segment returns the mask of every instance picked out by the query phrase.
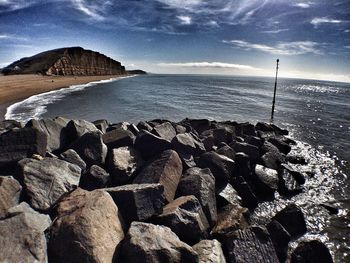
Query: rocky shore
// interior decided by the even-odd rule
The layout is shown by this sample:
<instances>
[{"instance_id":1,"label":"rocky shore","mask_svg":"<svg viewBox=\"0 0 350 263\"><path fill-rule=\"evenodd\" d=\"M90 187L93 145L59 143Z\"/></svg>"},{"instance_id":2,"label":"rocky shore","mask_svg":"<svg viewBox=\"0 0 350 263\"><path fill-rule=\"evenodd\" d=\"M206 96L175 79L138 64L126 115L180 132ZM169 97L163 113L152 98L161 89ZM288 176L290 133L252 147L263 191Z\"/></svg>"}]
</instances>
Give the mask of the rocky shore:
<instances>
[{"instance_id":1,"label":"rocky shore","mask_svg":"<svg viewBox=\"0 0 350 263\"><path fill-rule=\"evenodd\" d=\"M302 192L308 177L292 168L291 163L305 164L306 160L301 156L289 154L294 141L288 137L288 131L267 123L239 123L230 121L220 122L201 119L185 119L177 123L165 120L155 120L133 124L126 123L110 124L103 119L92 123L82 120L70 120L59 117L54 119L32 120L24 125L15 121L0 121L0 262L168 262L233 263L253 262L265 263L290 262L294 263L333 262L332 257L327 247L319 240L301 241L295 249L289 249L290 243L305 235L308 230L302 209L292 203L278 211L266 225L256 225L250 219L250 215L260 202L274 199L276 194L289 198Z\"/></svg>"}]
</instances>

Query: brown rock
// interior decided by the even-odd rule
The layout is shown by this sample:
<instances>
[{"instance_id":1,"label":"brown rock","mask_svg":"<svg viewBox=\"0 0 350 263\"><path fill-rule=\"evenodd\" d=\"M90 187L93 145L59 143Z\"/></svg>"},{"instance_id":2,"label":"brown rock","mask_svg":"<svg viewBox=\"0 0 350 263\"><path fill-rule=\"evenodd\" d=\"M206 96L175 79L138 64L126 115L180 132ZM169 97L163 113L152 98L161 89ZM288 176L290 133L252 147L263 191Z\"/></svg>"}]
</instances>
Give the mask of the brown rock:
<instances>
[{"instance_id":1,"label":"brown rock","mask_svg":"<svg viewBox=\"0 0 350 263\"><path fill-rule=\"evenodd\" d=\"M198 253L199 259L198 263L226 263L226 262L222 249L220 242L214 239L215 240L201 240L200 242L193 246L193 249Z\"/></svg>"},{"instance_id":2,"label":"brown rock","mask_svg":"<svg viewBox=\"0 0 350 263\"><path fill-rule=\"evenodd\" d=\"M22 188L18 181L12 177L4 176L0 176L0 218L5 217L8 209L18 204L19 202L20 195Z\"/></svg>"}]
</instances>

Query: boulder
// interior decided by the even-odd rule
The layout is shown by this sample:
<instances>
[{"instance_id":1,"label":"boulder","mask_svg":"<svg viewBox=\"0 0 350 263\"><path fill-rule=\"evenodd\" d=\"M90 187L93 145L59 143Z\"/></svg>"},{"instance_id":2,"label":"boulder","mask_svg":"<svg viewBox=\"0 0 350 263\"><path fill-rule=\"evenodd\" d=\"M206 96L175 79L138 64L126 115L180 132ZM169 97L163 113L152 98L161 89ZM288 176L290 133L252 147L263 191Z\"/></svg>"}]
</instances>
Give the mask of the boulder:
<instances>
[{"instance_id":1,"label":"boulder","mask_svg":"<svg viewBox=\"0 0 350 263\"><path fill-rule=\"evenodd\" d=\"M152 125L151 127L147 122L142 121L138 123L137 126L137 127L140 131L143 130L150 132L151 132L153 128L152 129Z\"/></svg>"},{"instance_id":2,"label":"boulder","mask_svg":"<svg viewBox=\"0 0 350 263\"><path fill-rule=\"evenodd\" d=\"M243 177L239 176L238 177L234 177L231 181L233 186L238 193L242 200L242 205L251 209L255 208L258 204L258 202L257 198L255 194L252 190L250 186Z\"/></svg>"},{"instance_id":3,"label":"boulder","mask_svg":"<svg viewBox=\"0 0 350 263\"><path fill-rule=\"evenodd\" d=\"M106 133L107 129L109 125L107 120L101 119L102 120L97 120L92 123L96 126L96 128L100 130L103 134Z\"/></svg>"},{"instance_id":4,"label":"boulder","mask_svg":"<svg viewBox=\"0 0 350 263\"><path fill-rule=\"evenodd\" d=\"M131 131L120 128L109 131L102 136L103 140L103 141L107 146L110 149L126 146L133 146L135 140L135 136Z\"/></svg>"},{"instance_id":5,"label":"boulder","mask_svg":"<svg viewBox=\"0 0 350 263\"><path fill-rule=\"evenodd\" d=\"M242 152L238 152L235 156L235 166L233 174L234 177L243 177L245 180L250 181L251 181L253 177L253 173L249 157L248 155Z\"/></svg>"},{"instance_id":6,"label":"boulder","mask_svg":"<svg viewBox=\"0 0 350 263\"><path fill-rule=\"evenodd\" d=\"M183 125L187 125L189 126L195 131L199 134L200 134L206 130L209 130L211 127L211 123L209 120L205 119L183 119L179 124Z\"/></svg>"},{"instance_id":7,"label":"boulder","mask_svg":"<svg viewBox=\"0 0 350 263\"><path fill-rule=\"evenodd\" d=\"M17 128L23 128L23 124L22 123L15 120L3 120L1 121L0 122L0 134L9 130Z\"/></svg>"},{"instance_id":8,"label":"boulder","mask_svg":"<svg viewBox=\"0 0 350 263\"><path fill-rule=\"evenodd\" d=\"M108 160L108 170L111 174L112 180L115 185L121 185L126 183L130 181L135 173L137 171L144 165L144 161L139 151L132 147L126 146L127 147L122 147L114 149L110 152Z\"/></svg>"},{"instance_id":9,"label":"boulder","mask_svg":"<svg viewBox=\"0 0 350 263\"><path fill-rule=\"evenodd\" d=\"M250 162L255 163L258 159L260 156L259 152L259 148L253 145L247 143L241 142L236 142L231 144L232 148L236 151L234 152L242 152L248 155L250 160Z\"/></svg>"},{"instance_id":10,"label":"boulder","mask_svg":"<svg viewBox=\"0 0 350 263\"><path fill-rule=\"evenodd\" d=\"M216 154L217 153L233 160L235 160L235 156L236 154L234 150L229 146L227 145L225 145L216 150Z\"/></svg>"},{"instance_id":11,"label":"boulder","mask_svg":"<svg viewBox=\"0 0 350 263\"><path fill-rule=\"evenodd\" d=\"M78 153L81 158L85 161L88 166L95 165L103 166L104 165L107 154L107 146L103 143L102 136L100 132L95 132L93 133L86 133L77 140L71 147L73 149Z\"/></svg>"},{"instance_id":12,"label":"boulder","mask_svg":"<svg viewBox=\"0 0 350 263\"><path fill-rule=\"evenodd\" d=\"M263 155L261 157L261 161L262 163L265 167L277 170L279 170L280 165L286 161L286 158L284 154L279 151L277 147L268 142L264 142L263 146L262 147L262 151Z\"/></svg>"},{"instance_id":13,"label":"boulder","mask_svg":"<svg viewBox=\"0 0 350 263\"><path fill-rule=\"evenodd\" d=\"M49 250L50 262L112 262L116 248L124 236L120 219L118 215L118 209L110 195L106 192L101 190L97 190L90 192L78 188L67 196L63 198L57 207L57 216L50 229L50 237L48 245Z\"/></svg>"},{"instance_id":14,"label":"boulder","mask_svg":"<svg viewBox=\"0 0 350 263\"><path fill-rule=\"evenodd\" d=\"M192 195L188 196L183 196L176 199L171 202L163 208L163 212L154 219L155 223L169 227L181 240L187 243L192 244L196 243L201 239L207 237L208 233L209 225L206 217L198 200L195 196Z\"/></svg>"},{"instance_id":15,"label":"boulder","mask_svg":"<svg viewBox=\"0 0 350 263\"><path fill-rule=\"evenodd\" d=\"M303 191L303 187L298 182L290 171L291 170L283 168L284 164L282 164L278 174L279 176L279 186L278 190L281 195L292 196L300 193Z\"/></svg>"},{"instance_id":16,"label":"boulder","mask_svg":"<svg viewBox=\"0 0 350 263\"><path fill-rule=\"evenodd\" d=\"M92 165L89 169L81 178L79 186L84 189L87 190L91 191L96 189L103 188L107 187L110 184L111 178L110 174L108 173L102 168L96 165Z\"/></svg>"},{"instance_id":17,"label":"boulder","mask_svg":"<svg viewBox=\"0 0 350 263\"><path fill-rule=\"evenodd\" d=\"M278 148L281 153L282 151L282 153L287 155L291 150L291 146L288 145L288 144L281 140L275 137L271 138L269 138L268 141L269 142Z\"/></svg>"},{"instance_id":18,"label":"boulder","mask_svg":"<svg viewBox=\"0 0 350 263\"><path fill-rule=\"evenodd\" d=\"M61 154L60 153L60 158L63 160L76 165L80 167L83 173L86 169L86 164L83 159L79 156L77 152L72 149L69 149L67 150Z\"/></svg>"},{"instance_id":19,"label":"boulder","mask_svg":"<svg viewBox=\"0 0 350 263\"><path fill-rule=\"evenodd\" d=\"M25 187L25 193L29 200L30 205L34 208L40 210L48 210L52 205L56 203L63 194L72 190L79 184L81 169L75 165L59 159L51 158L43 158L42 160L30 159L24 159L19 162L21 177Z\"/></svg>"},{"instance_id":20,"label":"boulder","mask_svg":"<svg viewBox=\"0 0 350 263\"><path fill-rule=\"evenodd\" d=\"M306 165L307 163L306 159L303 156L293 155L288 154L286 157L286 161L290 162L288 163L297 164Z\"/></svg>"},{"instance_id":21,"label":"boulder","mask_svg":"<svg viewBox=\"0 0 350 263\"><path fill-rule=\"evenodd\" d=\"M115 203L118 207L124 221L128 226L134 221L144 221L150 218L155 215L162 213L163 207L165 205L164 188L161 184L130 184L117 187L103 189L111 195Z\"/></svg>"},{"instance_id":22,"label":"boulder","mask_svg":"<svg viewBox=\"0 0 350 263\"><path fill-rule=\"evenodd\" d=\"M254 184L255 188L261 197L273 198L275 192L278 188L278 186L279 180L277 171L269 168L267 168L261 165L257 164L255 167L255 171Z\"/></svg>"},{"instance_id":23,"label":"boulder","mask_svg":"<svg viewBox=\"0 0 350 263\"><path fill-rule=\"evenodd\" d=\"M223 128L219 128L207 130L203 132L200 134L201 138L210 137L212 137L214 141L214 145L217 145L222 142L228 143L232 142L233 138L235 137L234 132L232 132L224 127Z\"/></svg>"},{"instance_id":24,"label":"boulder","mask_svg":"<svg viewBox=\"0 0 350 263\"><path fill-rule=\"evenodd\" d=\"M333 263L333 260L328 248L321 242L317 240L313 240L309 241L304 241L298 244L298 247L292 252L291 257L291 263Z\"/></svg>"},{"instance_id":25,"label":"boulder","mask_svg":"<svg viewBox=\"0 0 350 263\"><path fill-rule=\"evenodd\" d=\"M291 239L291 238L288 232L283 227L280 223L275 220L273 220L267 225L267 229L269 233L277 255L280 262L281 263L282 263L286 262L288 250L288 245Z\"/></svg>"},{"instance_id":26,"label":"boulder","mask_svg":"<svg viewBox=\"0 0 350 263\"><path fill-rule=\"evenodd\" d=\"M171 145L170 141L166 140L147 131L143 130L144 131L141 130L137 136L135 142L135 148L140 151L143 158L148 159L149 159L166 150L171 148Z\"/></svg>"},{"instance_id":27,"label":"boulder","mask_svg":"<svg viewBox=\"0 0 350 263\"><path fill-rule=\"evenodd\" d=\"M12 177L8 176L0 176L0 218L6 217L8 209L19 204L20 195L21 193L22 187L18 181Z\"/></svg>"},{"instance_id":28,"label":"boulder","mask_svg":"<svg viewBox=\"0 0 350 263\"><path fill-rule=\"evenodd\" d=\"M51 223L49 216L40 214L32 209L27 204L23 203L10 209L8 218L0 220L0 248L1 246L0 255L0 262L33 262L37 263L41 262L43 263L48 262L46 240L44 232L50 225Z\"/></svg>"},{"instance_id":29,"label":"boulder","mask_svg":"<svg viewBox=\"0 0 350 263\"><path fill-rule=\"evenodd\" d=\"M208 221L210 225L214 225L216 221L217 213L215 191L215 180L209 168L201 169L197 167L194 167L187 170L183 176L178 186L177 191L177 196L182 196L193 195L197 198L200 203Z\"/></svg>"},{"instance_id":30,"label":"boulder","mask_svg":"<svg viewBox=\"0 0 350 263\"><path fill-rule=\"evenodd\" d=\"M303 212L301 210L298 206L293 203L287 205L284 209L278 212L273 218L273 219L277 221L287 230L291 237L291 238L295 238L306 233L307 231L306 224Z\"/></svg>"},{"instance_id":31,"label":"boulder","mask_svg":"<svg viewBox=\"0 0 350 263\"><path fill-rule=\"evenodd\" d=\"M216 197L218 209L229 204L241 204L242 199L241 198L231 184L228 183L226 186L221 189L218 189L216 193Z\"/></svg>"},{"instance_id":32,"label":"boulder","mask_svg":"<svg viewBox=\"0 0 350 263\"><path fill-rule=\"evenodd\" d=\"M38 154L42 156L45 156L47 145L47 136L42 132L38 130L31 128L24 128L20 129L16 129L0 134L0 167L3 166L12 164L24 158L30 157L34 154Z\"/></svg>"},{"instance_id":33,"label":"boulder","mask_svg":"<svg viewBox=\"0 0 350 263\"><path fill-rule=\"evenodd\" d=\"M66 130L71 142L72 142L83 136L84 134L88 133L92 133L96 132L101 133L98 129L93 123L83 120L70 120L66 126Z\"/></svg>"},{"instance_id":34,"label":"boulder","mask_svg":"<svg viewBox=\"0 0 350 263\"><path fill-rule=\"evenodd\" d=\"M256 133L255 127L254 125L247 122L245 123L240 123L237 125L236 126L236 132L238 136L244 136L242 137L250 136L254 136L258 135Z\"/></svg>"},{"instance_id":35,"label":"boulder","mask_svg":"<svg viewBox=\"0 0 350 263\"><path fill-rule=\"evenodd\" d=\"M171 262L172 263L198 263L198 255L190 246L180 240L168 227L139 222L133 222L129 230L121 247L121 258L120 262L155 263Z\"/></svg>"},{"instance_id":36,"label":"boulder","mask_svg":"<svg viewBox=\"0 0 350 263\"><path fill-rule=\"evenodd\" d=\"M192 248L197 252L199 259L198 263L226 263L226 262L222 249L220 242L214 239L215 240L202 240L198 243L193 246Z\"/></svg>"},{"instance_id":37,"label":"boulder","mask_svg":"<svg viewBox=\"0 0 350 263\"><path fill-rule=\"evenodd\" d=\"M153 127L152 133L168 141L172 141L172 139L176 136L176 132L173 126L170 122L163 122L165 123L159 124Z\"/></svg>"},{"instance_id":38,"label":"boulder","mask_svg":"<svg viewBox=\"0 0 350 263\"><path fill-rule=\"evenodd\" d=\"M137 184L148 183L161 183L164 187L164 194L167 201L170 202L174 199L175 193L182 174L182 164L180 159L178 155L175 151L171 150L166 150L159 156L144 168L136 177L133 182Z\"/></svg>"},{"instance_id":39,"label":"boulder","mask_svg":"<svg viewBox=\"0 0 350 263\"><path fill-rule=\"evenodd\" d=\"M172 141L172 148L176 151L177 151L180 156L188 155L192 155L196 156L205 152L205 149L203 144L195 139L193 137L190 133L183 133L176 135Z\"/></svg>"},{"instance_id":40,"label":"boulder","mask_svg":"<svg viewBox=\"0 0 350 263\"><path fill-rule=\"evenodd\" d=\"M260 149L262 146L264 142L265 141L261 138L256 136L249 136L245 139L248 144L258 147Z\"/></svg>"},{"instance_id":41,"label":"boulder","mask_svg":"<svg viewBox=\"0 0 350 263\"><path fill-rule=\"evenodd\" d=\"M260 263L279 263L275 250L269 235L266 229L257 226L253 226L242 230L238 230L227 235L223 241L224 251L226 251L227 259L226 257L228 263L245 263L249 262Z\"/></svg>"}]
</instances>

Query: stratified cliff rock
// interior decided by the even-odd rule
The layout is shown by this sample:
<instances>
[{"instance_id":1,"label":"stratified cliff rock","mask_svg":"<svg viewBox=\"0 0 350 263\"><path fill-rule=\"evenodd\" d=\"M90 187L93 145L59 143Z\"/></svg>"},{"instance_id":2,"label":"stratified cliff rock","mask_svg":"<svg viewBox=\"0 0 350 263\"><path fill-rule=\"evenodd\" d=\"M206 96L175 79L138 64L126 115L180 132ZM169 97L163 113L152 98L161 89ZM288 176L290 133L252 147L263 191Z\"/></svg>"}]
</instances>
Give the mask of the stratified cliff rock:
<instances>
[{"instance_id":1,"label":"stratified cliff rock","mask_svg":"<svg viewBox=\"0 0 350 263\"><path fill-rule=\"evenodd\" d=\"M40 53L31 57L23 58L13 63L2 70L2 73L7 74L33 74L56 75L76 75L74 76L82 75L86 76L93 75L121 75L126 74L125 68L121 64L121 63L95 51L87 50L80 47L71 47L67 48L61 48Z\"/></svg>"}]
</instances>

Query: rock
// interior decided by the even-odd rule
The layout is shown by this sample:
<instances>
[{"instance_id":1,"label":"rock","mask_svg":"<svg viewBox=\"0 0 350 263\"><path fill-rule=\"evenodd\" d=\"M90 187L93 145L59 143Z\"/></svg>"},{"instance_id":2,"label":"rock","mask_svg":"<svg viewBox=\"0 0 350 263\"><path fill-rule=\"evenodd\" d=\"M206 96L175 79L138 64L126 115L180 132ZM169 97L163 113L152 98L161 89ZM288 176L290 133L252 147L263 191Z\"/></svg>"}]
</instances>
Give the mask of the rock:
<instances>
[{"instance_id":1,"label":"rock","mask_svg":"<svg viewBox=\"0 0 350 263\"><path fill-rule=\"evenodd\" d=\"M282 164L279 173L279 193L283 195L290 196L298 194L302 192L303 188L302 187L294 177L290 170L284 168L284 164Z\"/></svg>"},{"instance_id":2,"label":"rock","mask_svg":"<svg viewBox=\"0 0 350 263\"><path fill-rule=\"evenodd\" d=\"M321 242L317 240L313 240L309 241L304 241L300 243L299 244L297 248L292 252L291 257L291 263L333 263L333 260L331 255L327 247Z\"/></svg>"},{"instance_id":3,"label":"rock","mask_svg":"<svg viewBox=\"0 0 350 263\"><path fill-rule=\"evenodd\" d=\"M212 136L206 136L208 137L204 137L202 140L202 142L206 150L206 151L210 152L208 151L216 150L214 142L214 137Z\"/></svg>"},{"instance_id":4,"label":"rock","mask_svg":"<svg viewBox=\"0 0 350 263\"><path fill-rule=\"evenodd\" d=\"M178 155L175 151L171 150L166 150L158 157L141 171L134 180L133 182L137 184L148 183L161 183L164 187L164 194L167 201L170 202L173 200L179 182L182 174L182 164L180 159Z\"/></svg>"},{"instance_id":5,"label":"rock","mask_svg":"<svg viewBox=\"0 0 350 263\"><path fill-rule=\"evenodd\" d=\"M120 129L116 129L109 131L102 136L103 140L103 141L107 146L110 149L126 146L133 146L135 140L135 136L131 131L118 128Z\"/></svg>"},{"instance_id":6,"label":"rock","mask_svg":"<svg viewBox=\"0 0 350 263\"><path fill-rule=\"evenodd\" d=\"M226 263L226 262L222 249L220 242L214 239L215 240L202 240L198 243L192 247L198 254L199 259L198 263Z\"/></svg>"},{"instance_id":7,"label":"rock","mask_svg":"<svg viewBox=\"0 0 350 263\"><path fill-rule=\"evenodd\" d=\"M183 241L187 243L192 244L197 242L201 239L207 237L208 233L209 225L206 217L198 200L195 196L192 195L188 196L183 196L176 199L171 202L163 208L163 213L159 215L153 220L158 224L163 225L168 227Z\"/></svg>"},{"instance_id":8,"label":"rock","mask_svg":"<svg viewBox=\"0 0 350 263\"><path fill-rule=\"evenodd\" d=\"M279 139L275 137L276 138L272 138L268 139L268 143L269 142L278 148L282 153L287 154L291 151L291 147L286 143Z\"/></svg>"},{"instance_id":9,"label":"rock","mask_svg":"<svg viewBox=\"0 0 350 263\"><path fill-rule=\"evenodd\" d=\"M200 142L196 141L190 133L184 133L176 135L172 141L172 148L176 151L177 151L180 156L185 156L192 155L196 156L201 154L205 152L205 150L204 145Z\"/></svg>"},{"instance_id":10,"label":"rock","mask_svg":"<svg viewBox=\"0 0 350 263\"><path fill-rule=\"evenodd\" d=\"M140 131L143 130L150 132L151 132L153 128L152 129L152 125L151 127L147 122L142 121L138 123L137 126L137 127Z\"/></svg>"},{"instance_id":11,"label":"rock","mask_svg":"<svg viewBox=\"0 0 350 263\"><path fill-rule=\"evenodd\" d=\"M307 162L305 158L301 156L293 155L289 155L289 153L286 157L286 161L288 161L290 163L295 164L299 164L303 165L307 164Z\"/></svg>"},{"instance_id":12,"label":"rock","mask_svg":"<svg viewBox=\"0 0 350 263\"><path fill-rule=\"evenodd\" d=\"M196 161L198 167L203 168L209 168L214 176L215 178L216 188L218 189L227 184L232 175L235 163L234 161L226 157L227 156L220 155L214 152L209 152L202 154Z\"/></svg>"},{"instance_id":13,"label":"rock","mask_svg":"<svg viewBox=\"0 0 350 263\"><path fill-rule=\"evenodd\" d=\"M226 145L221 147L217 150L216 149L216 153L227 157L228 158L233 159L231 160L235 160L235 156L236 154L235 152L230 146Z\"/></svg>"},{"instance_id":14,"label":"rock","mask_svg":"<svg viewBox=\"0 0 350 263\"><path fill-rule=\"evenodd\" d=\"M198 255L190 246L180 240L168 227L150 224L149 223L133 222L126 236L121 248L121 260L118 262L157 263L169 262L174 263L198 263Z\"/></svg>"},{"instance_id":15,"label":"rock","mask_svg":"<svg viewBox=\"0 0 350 263\"><path fill-rule=\"evenodd\" d=\"M152 133L159 137L171 142L174 137L176 136L176 132L174 128L170 122L164 122L164 123L154 126Z\"/></svg>"},{"instance_id":16,"label":"rock","mask_svg":"<svg viewBox=\"0 0 350 263\"><path fill-rule=\"evenodd\" d=\"M291 238L288 232L284 229L282 225L275 220L272 220L267 226L267 228L269 233L277 255L280 263L282 263L286 262L288 250L288 245L291 239Z\"/></svg>"},{"instance_id":17,"label":"rock","mask_svg":"<svg viewBox=\"0 0 350 263\"><path fill-rule=\"evenodd\" d=\"M187 170L183 176L178 186L177 191L177 195L180 196L194 195L200 203L208 221L210 225L214 225L216 221L217 215L216 201L215 192L215 180L209 168L201 169L197 167L194 167Z\"/></svg>"},{"instance_id":18,"label":"rock","mask_svg":"<svg viewBox=\"0 0 350 263\"><path fill-rule=\"evenodd\" d=\"M77 152L72 149L68 149L60 155L60 158L63 160L76 165L80 167L83 173L86 169L86 164L83 159L79 156Z\"/></svg>"},{"instance_id":19,"label":"rock","mask_svg":"<svg viewBox=\"0 0 350 263\"><path fill-rule=\"evenodd\" d=\"M291 238L295 238L306 233L307 231L306 224L303 213L299 207L293 203L288 205L285 208L279 212L272 218L277 221L287 230L291 237Z\"/></svg>"},{"instance_id":20,"label":"rock","mask_svg":"<svg viewBox=\"0 0 350 263\"><path fill-rule=\"evenodd\" d=\"M169 141L155 135L147 131L140 131L140 132L137 136L135 142L135 148L140 151L143 158L148 159L155 156L160 153L171 148L171 144Z\"/></svg>"},{"instance_id":21,"label":"rock","mask_svg":"<svg viewBox=\"0 0 350 263\"><path fill-rule=\"evenodd\" d=\"M48 244L50 259L51 262L112 262L116 248L120 242L124 238L124 234L118 213L118 209L110 195L104 191L100 190L89 192L78 188L67 196L58 204L57 211L57 217L50 229L50 239Z\"/></svg>"},{"instance_id":22,"label":"rock","mask_svg":"<svg viewBox=\"0 0 350 263\"><path fill-rule=\"evenodd\" d=\"M23 128L23 124L20 122L13 120L3 120L1 121L0 122L0 134L9 130L17 128Z\"/></svg>"},{"instance_id":23,"label":"rock","mask_svg":"<svg viewBox=\"0 0 350 263\"><path fill-rule=\"evenodd\" d=\"M286 158L284 154L279 151L277 147L268 142L264 142L264 144L262 147L262 152L264 153L261 158L262 164L266 167L277 170L279 170L280 165L286 161Z\"/></svg>"},{"instance_id":24,"label":"rock","mask_svg":"<svg viewBox=\"0 0 350 263\"><path fill-rule=\"evenodd\" d=\"M35 129L29 128L24 128L20 129L16 129L0 134L0 167L3 166L12 164L24 158L30 157L34 154L38 154L42 156L45 156L47 145L47 136L42 132Z\"/></svg>"},{"instance_id":25,"label":"rock","mask_svg":"<svg viewBox=\"0 0 350 263\"><path fill-rule=\"evenodd\" d=\"M252 177L253 172L251 167L250 160L248 155L242 152L237 152L235 158L235 166L233 174L234 177L243 177L245 180L250 181L252 180L253 176Z\"/></svg>"},{"instance_id":26,"label":"rock","mask_svg":"<svg viewBox=\"0 0 350 263\"><path fill-rule=\"evenodd\" d=\"M278 186L279 180L277 171L269 168L267 168L261 165L257 164L255 167L255 185L254 183L255 188L259 193L260 196L269 198L273 198L275 192L278 188Z\"/></svg>"},{"instance_id":27,"label":"rock","mask_svg":"<svg viewBox=\"0 0 350 263\"><path fill-rule=\"evenodd\" d=\"M66 127L67 134L69 135L70 139L72 142L78 139L87 133L101 133L98 129L93 123L83 120L72 120L70 121L69 121Z\"/></svg>"},{"instance_id":28,"label":"rock","mask_svg":"<svg viewBox=\"0 0 350 263\"><path fill-rule=\"evenodd\" d=\"M321 206L327 210L328 211L330 215L335 215L339 213L339 208L334 205L327 203L323 203L319 205Z\"/></svg>"},{"instance_id":29,"label":"rock","mask_svg":"<svg viewBox=\"0 0 350 263\"><path fill-rule=\"evenodd\" d=\"M8 209L19 204L20 195L21 193L22 187L17 180L12 177L8 176L0 176L0 218L6 217Z\"/></svg>"},{"instance_id":30,"label":"rock","mask_svg":"<svg viewBox=\"0 0 350 263\"><path fill-rule=\"evenodd\" d=\"M36 212L23 202L21 205L11 208L13 210L8 218L0 220L0 233L1 231L0 240L0 262L48 262L46 242L44 231L50 225L51 221L47 215L42 215Z\"/></svg>"},{"instance_id":31,"label":"rock","mask_svg":"<svg viewBox=\"0 0 350 263\"><path fill-rule=\"evenodd\" d=\"M236 152L242 152L248 155L250 160L250 162L255 163L258 159L260 156L258 147L251 145L247 143L235 142L232 146L232 147L235 151Z\"/></svg>"},{"instance_id":32,"label":"rock","mask_svg":"<svg viewBox=\"0 0 350 263\"><path fill-rule=\"evenodd\" d=\"M256 130L262 131L265 132L274 132L274 130L273 126L272 126L269 124L262 122L258 122L255 126Z\"/></svg>"},{"instance_id":33,"label":"rock","mask_svg":"<svg viewBox=\"0 0 350 263\"><path fill-rule=\"evenodd\" d=\"M258 147L260 149L262 146L264 142L263 139L256 136L249 136L246 138L246 142L251 145Z\"/></svg>"},{"instance_id":34,"label":"rock","mask_svg":"<svg viewBox=\"0 0 350 263\"><path fill-rule=\"evenodd\" d=\"M150 218L154 215L162 213L163 206L165 205L164 188L161 184L130 184L117 187L103 189L111 195L120 212L125 223L129 225L134 221L144 221Z\"/></svg>"},{"instance_id":35,"label":"rock","mask_svg":"<svg viewBox=\"0 0 350 263\"><path fill-rule=\"evenodd\" d=\"M254 125L247 122L245 123L241 123L236 126L236 131L237 135L245 137L248 136L254 136L258 135L256 133L255 127Z\"/></svg>"},{"instance_id":36,"label":"rock","mask_svg":"<svg viewBox=\"0 0 350 263\"><path fill-rule=\"evenodd\" d=\"M97 120L92 123L96 126L96 128L100 130L103 134L106 133L107 129L109 125L107 120L101 119L103 120Z\"/></svg>"},{"instance_id":37,"label":"rock","mask_svg":"<svg viewBox=\"0 0 350 263\"><path fill-rule=\"evenodd\" d=\"M79 186L84 189L87 190L91 191L97 189L104 188L108 186L111 180L109 173L108 173L102 168L96 165L92 165L89 169L81 178Z\"/></svg>"},{"instance_id":38,"label":"rock","mask_svg":"<svg viewBox=\"0 0 350 263\"><path fill-rule=\"evenodd\" d=\"M306 182L305 178L303 174L297 171L290 166L284 163L285 164L281 164L281 168L280 170L287 172L301 185L305 183Z\"/></svg>"},{"instance_id":39,"label":"rock","mask_svg":"<svg viewBox=\"0 0 350 263\"><path fill-rule=\"evenodd\" d=\"M132 180L134 174L144 165L144 161L140 154L137 150L129 146L125 146L127 147L122 147L114 149L110 153L108 163L108 170L111 174L112 180L115 185L121 185L126 183Z\"/></svg>"},{"instance_id":40,"label":"rock","mask_svg":"<svg viewBox=\"0 0 350 263\"><path fill-rule=\"evenodd\" d=\"M224 188L220 189L217 190L216 201L217 199L217 204L218 208L220 208L229 204L241 204L241 198L238 194L236 190L232 187L232 185L228 183Z\"/></svg>"},{"instance_id":41,"label":"rock","mask_svg":"<svg viewBox=\"0 0 350 263\"><path fill-rule=\"evenodd\" d=\"M223 242L224 247L224 251L228 251L226 252L227 258L226 257L228 263L245 263L249 262L260 263L277 263L279 262L271 240L266 229L257 226L253 226L246 229L233 232L226 236Z\"/></svg>"},{"instance_id":42,"label":"rock","mask_svg":"<svg viewBox=\"0 0 350 263\"><path fill-rule=\"evenodd\" d=\"M103 166L103 163L104 165L107 154L107 146L103 143L102 136L100 132L95 132L93 133L87 133L80 137L71 147L73 149L78 153L81 158L85 161L88 166L95 165Z\"/></svg>"},{"instance_id":43,"label":"rock","mask_svg":"<svg viewBox=\"0 0 350 263\"><path fill-rule=\"evenodd\" d=\"M189 131L191 130L186 127L182 125L176 124L175 125L175 129L177 134L180 134L185 133Z\"/></svg>"},{"instance_id":44,"label":"rock","mask_svg":"<svg viewBox=\"0 0 350 263\"><path fill-rule=\"evenodd\" d=\"M199 134L200 134L206 130L209 130L211 126L211 122L209 120L205 119L184 119L178 124L185 125L183 124L188 125Z\"/></svg>"},{"instance_id":45,"label":"rock","mask_svg":"<svg viewBox=\"0 0 350 263\"><path fill-rule=\"evenodd\" d=\"M242 207L238 204L230 204L219 210L217 222L211 231L211 235L219 239L221 239L226 235L231 232L241 229L246 229L249 225L249 212L247 208Z\"/></svg>"},{"instance_id":46,"label":"rock","mask_svg":"<svg viewBox=\"0 0 350 263\"><path fill-rule=\"evenodd\" d=\"M203 138L208 137L213 137L214 143L214 145L217 145L222 142L228 143L232 142L232 141L235 136L234 132L224 127L223 128L219 128L207 130L203 132L202 132L200 136Z\"/></svg>"},{"instance_id":47,"label":"rock","mask_svg":"<svg viewBox=\"0 0 350 263\"><path fill-rule=\"evenodd\" d=\"M128 130L132 132L136 137L139 132L139 130L136 125L132 123L132 125L131 123L128 127Z\"/></svg>"},{"instance_id":48,"label":"rock","mask_svg":"<svg viewBox=\"0 0 350 263\"><path fill-rule=\"evenodd\" d=\"M242 205L251 209L255 208L258 204L258 201L256 196L252 190L250 186L245 180L243 177L239 176L238 177L234 177L231 182L233 186L238 193L239 195L242 199Z\"/></svg>"},{"instance_id":49,"label":"rock","mask_svg":"<svg viewBox=\"0 0 350 263\"><path fill-rule=\"evenodd\" d=\"M81 169L77 166L59 159L49 158L45 158L42 160L28 159L24 159L19 162L19 165L21 169L21 175L25 188L25 193L29 200L30 205L34 208L40 210L48 210L52 205L56 203L63 194L72 190L79 184Z\"/></svg>"}]
</instances>

